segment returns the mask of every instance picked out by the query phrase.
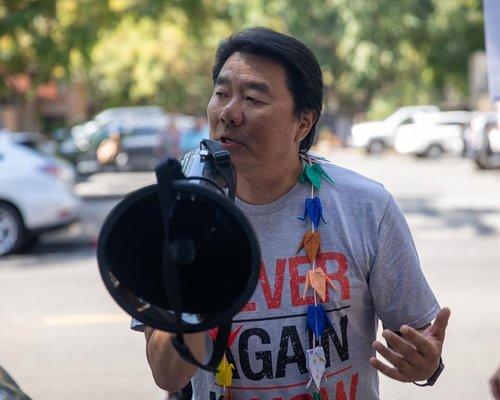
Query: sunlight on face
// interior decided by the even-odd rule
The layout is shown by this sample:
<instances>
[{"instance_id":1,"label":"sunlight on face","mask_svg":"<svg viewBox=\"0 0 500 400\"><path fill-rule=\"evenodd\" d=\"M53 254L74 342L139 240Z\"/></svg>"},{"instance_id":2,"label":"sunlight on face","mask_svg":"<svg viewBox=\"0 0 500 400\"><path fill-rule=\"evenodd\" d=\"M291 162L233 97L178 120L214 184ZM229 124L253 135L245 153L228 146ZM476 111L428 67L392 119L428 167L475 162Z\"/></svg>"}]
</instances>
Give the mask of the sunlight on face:
<instances>
[{"instance_id":1,"label":"sunlight on face","mask_svg":"<svg viewBox=\"0 0 500 400\"><path fill-rule=\"evenodd\" d=\"M262 171L281 167L297 159L300 138L298 118L295 117L293 96L286 84L287 74L285 68L278 63L268 58L236 52L224 64L216 81L213 93L207 109L211 138L221 141L224 147L229 150L238 173Z\"/></svg>"}]
</instances>

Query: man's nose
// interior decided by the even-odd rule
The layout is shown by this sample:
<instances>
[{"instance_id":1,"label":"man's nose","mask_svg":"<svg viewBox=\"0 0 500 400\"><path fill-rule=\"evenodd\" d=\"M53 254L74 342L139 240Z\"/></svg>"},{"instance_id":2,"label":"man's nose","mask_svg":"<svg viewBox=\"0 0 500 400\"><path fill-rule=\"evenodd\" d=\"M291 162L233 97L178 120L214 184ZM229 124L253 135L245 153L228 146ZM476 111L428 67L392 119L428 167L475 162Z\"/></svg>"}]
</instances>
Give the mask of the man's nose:
<instances>
[{"instance_id":1,"label":"man's nose","mask_svg":"<svg viewBox=\"0 0 500 400\"><path fill-rule=\"evenodd\" d=\"M242 124L244 119L243 111L241 106L241 102L236 98L232 98L226 105L221 112L219 116L220 122L224 125L233 125L238 126Z\"/></svg>"}]
</instances>

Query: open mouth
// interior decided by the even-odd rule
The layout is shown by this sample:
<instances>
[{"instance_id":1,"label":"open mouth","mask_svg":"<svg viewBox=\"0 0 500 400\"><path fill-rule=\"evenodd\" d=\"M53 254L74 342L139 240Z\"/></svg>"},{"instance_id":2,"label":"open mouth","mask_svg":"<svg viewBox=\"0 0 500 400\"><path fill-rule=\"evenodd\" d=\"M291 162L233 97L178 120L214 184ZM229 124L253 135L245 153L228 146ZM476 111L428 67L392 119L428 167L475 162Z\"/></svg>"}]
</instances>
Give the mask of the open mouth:
<instances>
[{"instance_id":1,"label":"open mouth","mask_svg":"<svg viewBox=\"0 0 500 400\"><path fill-rule=\"evenodd\" d=\"M233 141L233 140L223 136L223 137L220 138L221 143L226 144L231 143L235 143L235 141Z\"/></svg>"}]
</instances>

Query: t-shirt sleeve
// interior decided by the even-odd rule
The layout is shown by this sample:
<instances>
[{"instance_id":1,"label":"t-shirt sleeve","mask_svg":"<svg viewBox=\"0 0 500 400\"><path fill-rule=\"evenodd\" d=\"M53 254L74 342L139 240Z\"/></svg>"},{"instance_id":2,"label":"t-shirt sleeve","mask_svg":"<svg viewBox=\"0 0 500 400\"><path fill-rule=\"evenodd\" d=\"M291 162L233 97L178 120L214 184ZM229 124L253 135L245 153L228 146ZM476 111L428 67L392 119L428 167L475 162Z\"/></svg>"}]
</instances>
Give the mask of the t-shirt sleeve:
<instances>
[{"instance_id":1,"label":"t-shirt sleeve","mask_svg":"<svg viewBox=\"0 0 500 400\"><path fill-rule=\"evenodd\" d=\"M376 312L383 324L384 328L397 331L404 323L414 328L420 328L433 320L440 308L438 303L421 269L420 263L408 224L392 196L391 196L379 226L378 233L378 247L376 257L370 273L369 284Z\"/></svg>"}]
</instances>

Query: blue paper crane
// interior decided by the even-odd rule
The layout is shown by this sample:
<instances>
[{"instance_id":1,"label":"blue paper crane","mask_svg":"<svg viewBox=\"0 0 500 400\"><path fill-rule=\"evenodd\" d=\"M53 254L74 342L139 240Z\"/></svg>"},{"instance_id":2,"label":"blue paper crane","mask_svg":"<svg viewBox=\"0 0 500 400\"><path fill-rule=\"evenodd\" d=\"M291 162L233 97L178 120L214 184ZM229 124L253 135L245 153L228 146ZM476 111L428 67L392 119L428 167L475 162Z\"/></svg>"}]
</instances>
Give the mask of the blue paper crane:
<instances>
[{"instance_id":1,"label":"blue paper crane","mask_svg":"<svg viewBox=\"0 0 500 400\"><path fill-rule=\"evenodd\" d=\"M315 337L318 338L322 335L327 325L331 325L331 322L322 305L318 304L319 305L309 305L307 312L307 321L306 330L312 331Z\"/></svg>"},{"instance_id":2,"label":"blue paper crane","mask_svg":"<svg viewBox=\"0 0 500 400\"><path fill-rule=\"evenodd\" d=\"M308 217L310 218L315 228L317 228L321 219L325 224L326 222L323 217L322 205L319 197L315 196L317 197L311 198L307 198L305 203L305 207L304 214L303 218L299 217L297 218L304 221Z\"/></svg>"}]
</instances>

